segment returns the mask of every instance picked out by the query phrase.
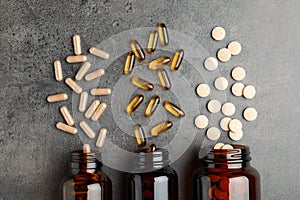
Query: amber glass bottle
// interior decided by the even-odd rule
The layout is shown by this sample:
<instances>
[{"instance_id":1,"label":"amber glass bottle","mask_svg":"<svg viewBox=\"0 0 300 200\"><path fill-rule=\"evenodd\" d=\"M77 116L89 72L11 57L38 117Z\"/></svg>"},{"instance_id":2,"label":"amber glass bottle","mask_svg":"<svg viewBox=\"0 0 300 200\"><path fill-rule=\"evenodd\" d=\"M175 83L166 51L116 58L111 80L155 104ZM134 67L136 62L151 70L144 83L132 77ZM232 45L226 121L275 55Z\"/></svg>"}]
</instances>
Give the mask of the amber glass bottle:
<instances>
[{"instance_id":1,"label":"amber glass bottle","mask_svg":"<svg viewBox=\"0 0 300 200\"><path fill-rule=\"evenodd\" d=\"M260 200L260 177L258 172L254 168L250 166L250 160L251 160L249 148L242 145L231 145L235 148L231 150L212 150L207 156L202 159L202 166L194 172L193 179L193 200Z\"/></svg>"},{"instance_id":2,"label":"amber glass bottle","mask_svg":"<svg viewBox=\"0 0 300 200\"><path fill-rule=\"evenodd\" d=\"M72 153L68 171L63 180L60 187L60 199L63 200L112 200L112 186L111 181L107 175L101 170L102 165L103 164L96 159L96 153L92 152L88 153L83 153L83 151L74 151Z\"/></svg>"},{"instance_id":3,"label":"amber glass bottle","mask_svg":"<svg viewBox=\"0 0 300 200\"><path fill-rule=\"evenodd\" d=\"M130 174L128 180L129 197L128 200L178 200L178 179L177 174L174 169L167 165L169 161L167 151L160 149L150 153L142 152L139 153L139 158L136 164L140 171L149 171L142 173Z\"/></svg>"}]
</instances>

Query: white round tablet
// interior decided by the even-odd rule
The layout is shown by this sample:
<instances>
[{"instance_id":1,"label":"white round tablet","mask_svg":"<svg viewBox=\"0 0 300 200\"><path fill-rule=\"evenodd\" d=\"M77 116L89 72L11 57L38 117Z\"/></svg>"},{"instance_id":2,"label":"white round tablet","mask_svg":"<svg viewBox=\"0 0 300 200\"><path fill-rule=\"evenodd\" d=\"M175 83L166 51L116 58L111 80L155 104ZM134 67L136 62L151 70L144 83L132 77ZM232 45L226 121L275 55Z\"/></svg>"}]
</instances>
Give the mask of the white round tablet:
<instances>
[{"instance_id":1,"label":"white round tablet","mask_svg":"<svg viewBox=\"0 0 300 200\"><path fill-rule=\"evenodd\" d=\"M254 108L248 107L250 108L246 108L243 113L244 118L248 121L252 121L256 120L258 114L257 113L256 109Z\"/></svg>"},{"instance_id":2,"label":"white round tablet","mask_svg":"<svg viewBox=\"0 0 300 200\"><path fill-rule=\"evenodd\" d=\"M202 83L198 85L196 91L198 95L198 96L202 97L206 97L209 96L210 92L210 88L209 85Z\"/></svg>"},{"instance_id":3,"label":"white round tablet","mask_svg":"<svg viewBox=\"0 0 300 200\"><path fill-rule=\"evenodd\" d=\"M243 92L243 96L248 99L250 99L254 98L256 94L256 90L254 86L250 85L248 85L244 87Z\"/></svg>"},{"instance_id":4,"label":"white round tablet","mask_svg":"<svg viewBox=\"0 0 300 200\"><path fill-rule=\"evenodd\" d=\"M242 49L241 44L239 42L235 41L229 43L227 48L228 48L231 54L232 55L236 55L240 54L240 53Z\"/></svg>"},{"instance_id":5,"label":"white round tablet","mask_svg":"<svg viewBox=\"0 0 300 200\"><path fill-rule=\"evenodd\" d=\"M222 62L226 62L230 60L231 59L231 55L230 51L226 48L222 48L218 50L217 55L218 59Z\"/></svg>"},{"instance_id":6,"label":"white round tablet","mask_svg":"<svg viewBox=\"0 0 300 200\"><path fill-rule=\"evenodd\" d=\"M240 67L236 67L232 70L231 74L233 79L237 81L240 81L244 79L246 75L246 70L245 72L244 68Z\"/></svg>"},{"instance_id":7,"label":"white round tablet","mask_svg":"<svg viewBox=\"0 0 300 200\"><path fill-rule=\"evenodd\" d=\"M244 131L240 130L236 132L231 131L229 132L229 136L232 140L237 141L241 140L243 136L243 132Z\"/></svg>"},{"instance_id":8,"label":"white round tablet","mask_svg":"<svg viewBox=\"0 0 300 200\"><path fill-rule=\"evenodd\" d=\"M227 150L231 150L234 149L232 145L226 144L224 146L223 145L221 149Z\"/></svg>"},{"instance_id":9,"label":"white round tablet","mask_svg":"<svg viewBox=\"0 0 300 200\"><path fill-rule=\"evenodd\" d=\"M226 34L226 32L224 28L220 27L215 27L212 31L212 38L218 41L223 40L225 38Z\"/></svg>"},{"instance_id":10,"label":"white round tablet","mask_svg":"<svg viewBox=\"0 0 300 200\"><path fill-rule=\"evenodd\" d=\"M226 90L226 89L228 86L228 80L224 77L218 77L216 80L215 78L214 85L217 90L223 91L221 90Z\"/></svg>"},{"instance_id":11,"label":"white round tablet","mask_svg":"<svg viewBox=\"0 0 300 200\"><path fill-rule=\"evenodd\" d=\"M242 130L242 122L240 120L236 119L232 119L229 123L229 129L234 132L238 132L238 131Z\"/></svg>"},{"instance_id":12,"label":"white round tablet","mask_svg":"<svg viewBox=\"0 0 300 200\"><path fill-rule=\"evenodd\" d=\"M234 83L231 88L231 92L234 93L232 94L238 97L242 96L243 95L243 91L244 87L245 87L243 83L242 83L236 82L238 83Z\"/></svg>"},{"instance_id":13,"label":"white round tablet","mask_svg":"<svg viewBox=\"0 0 300 200\"><path fill-rule=\"evenodd\" d=\"M221 149L224 145L224 143L217 143L214 145L214 149Z\"/></svg>"},{"instance_id":14,"label":"white round tablet","mask_svg":"<svg viewBox=\"0 0 300 200\"><path fill-rule=\"evenodd\" d=\"M220 111L221 107L221 104L218 100L214 99L212 100L210 100L207 105L208 110L212 113L216 113Z\"/></svg>"},{"instance_id":15,"label":"white round tablet","mask_svg":"<svg viewBox=\"0 0 300 200\"><path fill-rule=\"evenodd\" d=\"M226 116L231 116L235 113L236 109L234 104L230 102L227 102L223 104L221 109L223 114Z\"/></svg>"},{"instance_id":16,"label":"white round tablet","mask_svg":"<svg viewBox=\"0 0 300 200\"><path fill-rule=\"evenodd\" d=\"M225 117L221 119L220 124L221 129L225 131L229 131L230 129L229 128L229 124L232 119L228 117Z\"/></svg>"},{"instance_id":17,"label":"white round tablet","mask_svg":"<svg viewBox=\"0 0 300 200\"><path fill-rule=\"evenodd\" d=\"M202 129L207 127L209 123L209 122L208 118L204 115L198 115L195 119L195 124L197 128Z\"/></svg>"},{"instance_id":18,"label":"white round tablet","mask_svg":"<svg viewBox=\"0 0 300 200\"><path fill-rule=\"evenodd\" d=\"M216 58L212 57L207 57L209 58L206 58L204 62L204 66L207 70L212 71L216 70L218 66L218 60Z\"/></svg>"},{"instance_id":19,"label":"white round tablet","mask_svg":"<svg viewBox=\"0 0 300 200\"><path fill-rule=\"evenodd\" d=\"M221 135L221 132L218 128L214 127L209 127L211 128L207 129L206 134L207 138L210 140L214 141L219 139Z\"/></svg>"}]
</instances>

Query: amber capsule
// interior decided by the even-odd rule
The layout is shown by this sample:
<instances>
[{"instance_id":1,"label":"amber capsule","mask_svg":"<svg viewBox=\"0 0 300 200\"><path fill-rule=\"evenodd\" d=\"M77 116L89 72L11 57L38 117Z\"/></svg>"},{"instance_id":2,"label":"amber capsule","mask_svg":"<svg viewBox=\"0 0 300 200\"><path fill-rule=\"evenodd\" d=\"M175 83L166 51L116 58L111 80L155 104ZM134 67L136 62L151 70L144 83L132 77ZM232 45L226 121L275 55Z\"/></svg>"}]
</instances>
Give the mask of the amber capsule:
<instances>
[{"instance_id":1,"label":"amber capsule","mask_svg":"<svg viewBox=\"0 0 300 200\"><path fill-rule=\"evenodd\" d=\"M164 69L162 69L158 71L158 76L161 84L163 88L169 90L171 87L171 83L167 73Z\"/></svg>"},{"instance_id":2,"label":"amber capsule","mask_svg":"<svg viewBox=\"0 0 300 200\"><path fill-rule=\"evenodd\" d=\"M171 70L176 71L178 70L181 64L184 57L184 50L182 49L178 49L174 56L172 60L171 67L170 65Z\"/></svg>"},{"instance_id":3,"label":"amber capsule","mask_svg":"<svg viewBox=\"0 0 300 200\"><path fill-rule=\"evenodd\" d=\"M154 85L151 83L141 78L139 78L135 76L131 78L131 80L134 85L142 89L147 91L152 90L154 89Z\"/></svg>"},{"instance_id":4,"label":"amber capsule","mask_svg":"<svg viewBox=\"0 0 300 200\"><path fill-rule=\"evenodd\" d=\"M158 32L155 30L153 30L150 34L147 48L147 52L150 54L153 54L156 50L158 39Z\"/></svg>"},{"instance_id":5,"label":"amber capsule","mask_svg":"<svg viewBox=\"0 0 300 200\"><path fill-rule=\"evenodd\" d=\"M140 45L136 40L131 40L130 45L131 48L136 58L137 58L141 61L144 61L146 58L145 53L143 49Z\"/></svg>"},{"instance_id":6,"label":"amber capsule","mask_svg":"<svg viewBox=\"0 0 300 200\"><path fill-rule=\"evenodd\" d=\"M161 122L163 123L159 124L151 129L151 135L153 136L157 136L167 131L173 126L173 122L171 121L164 121L166 122Z\"/></svg>"},{"instance_id":7,"label":"amber capsule","mask_svg":"<svg viewBox=\"0 0 300 200\"><path fill-rule=\"evenodd\" d=\"M158 33L160 42L162 46L167 46L169 43L169 37L166 25L164 24L166 23L160 23L158 26Z\"/></svg>"},{"instance_id":8,"label":"amber capsule","mask_svg":"<svg viewBox=\"0 0 300 200\"><path fill-rule=\"evenodd\" d=\"M137 124L134 128L134 131L136 139L138 146L145 146L146 144L146 138L145 133L141 125Z\"/></svg>"},{"instance_id":9,"label":"amber capsule","mask_svg":"<svg viewBox=\"0 0 300 200\"><path fill-rule=\"evenodd\" d=\"M179 108L179 107L168 101L165 101L163 105L165 109L171 113L173 115L177 117L184 117L185 115L184 111Z\"/></svg>"},{"instance_id":10,"label":"amber capsule","mask_svg":"<svg viewBox=\"0 0 300 200\"><path fill-rule=\"evenodd\" d=\"M161 57L154 60L149 63L148 68L151 70L155 70L160 69L164 66L170 63L171 62L171 58L166 56L162 57Z\"/></svg>"},{"instance_id":11,"label":"amber capsule","mask_svg":"<svg viewBox=\"0 0 300 200\"><path fill-rule=\"evenodd\" d=\"M132 51L128 53L124 67L124 71L123 69L124 74L130 74L133 70L135 62L135 57L133 52Z\"/></svg>"},{"instance_id":12,"label":"amber capsule","mask_svg":"<svg viewBox=\"0 0 300 200\"><path fill-rule=\"evenodd\" d=\"M156 95L157 96L153 96L147 106L145 112L145 116L147 117L151 117L154 113L158 106L160 102L160 97Z\"/></svg>"},{"instance_id":13,"label":"amber capsule","mask_svg":"<svg viewBox=\"0 0 300 200\"><path fill-rule=\"evenodd\" d=\"M133 113L140 105L143 101L144 99L144 95L140 94L136 96L135 96L130 102L127 107L126 112L129 114Z\"/></svg>"}]
</instances>

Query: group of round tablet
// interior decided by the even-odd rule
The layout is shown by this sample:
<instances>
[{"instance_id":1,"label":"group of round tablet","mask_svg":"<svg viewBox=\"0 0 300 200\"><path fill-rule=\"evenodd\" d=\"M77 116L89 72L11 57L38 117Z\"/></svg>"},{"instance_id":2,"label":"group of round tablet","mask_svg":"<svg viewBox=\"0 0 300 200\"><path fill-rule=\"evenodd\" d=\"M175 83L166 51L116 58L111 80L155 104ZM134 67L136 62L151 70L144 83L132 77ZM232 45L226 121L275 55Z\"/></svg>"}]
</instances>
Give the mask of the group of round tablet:
<instances>
[{"instance_id":1,"label":"group of round tablet","mask_svg":"<svg viewBox=\"0 0 300 200\"><path fill-rule=\"evenodd\" d=\"M222 104L216 99L210 99L207 104L207 108L210 113L217 113L221 111L225 117L220 121L220 126L222 130L229 132L229 136L232 140L236 141L240 140L243 136L242 126L242 122L237 119L232 119L229 117L234 115L236 111L236 108L234 104L230 102L226 102ZM239 42L233 41L228 44L226 48L222 48L218 50L217 54L217 58L211 57L206 58L204 62L204 68L209 71L215 71L218 67L218 60L222 62L226 62L230 60L232 55L233 56L237 55L241 52L242 48ZM245 85L240 82L235 82L231 87L231 91L234 96L238 97L242 96L247 99L251 99L255 97L256 93L255 87L251 85ZM236 81L241 81L246 77L246 72L244 68L238 66L233 68L231 72L231 77ZM209 96L211 91L210 86L204 83L200 83L196 88L196 92L198 96L204 98ZM229 84L227 79L221 76L216 78L214 82L214 86L216 90L223 91L227 89ZM208 127L209 123L209 119L205 115L201 114L195 118L195 124L197 128L202 129ZM221 135L221 131L216 127L211 127L207 129L206 134L207 138L211 140L218 140ZM243 116L245 120L250 121L254 121L257 117L257 111L251 107L247 107L243 112ZM215 27L212 31L212 39L219 41L224 39L226 35L224 28L220 27Z\"/></svg>"}]
</instances>

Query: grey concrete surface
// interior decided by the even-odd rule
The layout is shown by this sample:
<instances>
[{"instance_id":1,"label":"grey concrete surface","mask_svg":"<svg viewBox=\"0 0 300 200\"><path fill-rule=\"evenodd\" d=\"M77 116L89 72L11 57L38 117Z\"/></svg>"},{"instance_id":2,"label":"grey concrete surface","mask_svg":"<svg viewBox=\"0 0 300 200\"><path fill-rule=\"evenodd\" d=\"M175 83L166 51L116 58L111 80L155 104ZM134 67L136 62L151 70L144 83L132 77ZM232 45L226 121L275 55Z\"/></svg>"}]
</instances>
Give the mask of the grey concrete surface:
<instances>
[{"instance_id":1,"label":"grey concrete surface","mask_svg":"<svg viewBox=\"0 0 300 200\"><path fill-rule=\"evenodd\" d=\"M165 21L171 29L185 33L199 42L213 55L220 46L224 46L229 40L238 40L244 45L242 54L234 58L236 63L245 67L247 71L246 81L256 86L258 93L255 100L244 102L257 108L259 116L256 122L244 126L245 136L241 142L250 145L253 159L252 163L260 172L262 179L262 200L300 200L299 174L300 132L300 69L299 65L300 51L300 2L296 0L264 0L229 1L213 0L183 0L163 1L80 0L65 1L53 0L2 0L0 6L1 41L0 46L0 154L0 200L30 199L35 200L48 200L57 199L59 183L70 151L80 148L82 144L78 137L65 134L55 129L55 122L61 120L57 105L47 103L45 99L48 94L61 91L61 86L53 80L52 62L56 58L63 60L65 56L72 53L71 36L75 33L81 34L84 52L92 45L98 44L113 34L143 26L154 26L161 21ZM172 165L178 172L180 183L180 200L191 200L191 172L198 167L197 154L202 136L199 136L187 152ZM114 200L122 200L126 191L124 185L126 178L125 174L106 167L104 169L112 179L114 187ZM228 32L226 40L218 43L210 39L210 30L217 25L222 25ZM64 74L74 74L77 68L65 67ZM225 67L233 64L229 62Z\"/></svg>"}]
</instances>

